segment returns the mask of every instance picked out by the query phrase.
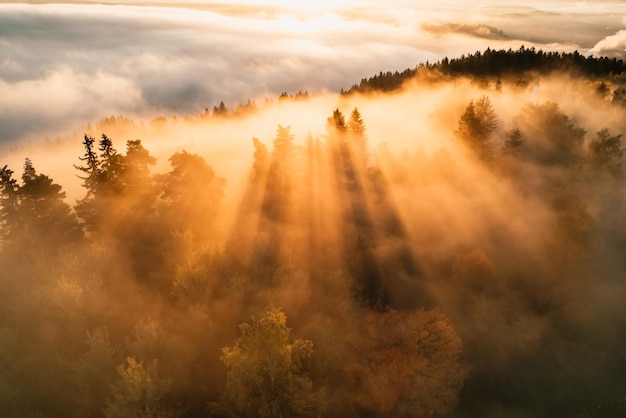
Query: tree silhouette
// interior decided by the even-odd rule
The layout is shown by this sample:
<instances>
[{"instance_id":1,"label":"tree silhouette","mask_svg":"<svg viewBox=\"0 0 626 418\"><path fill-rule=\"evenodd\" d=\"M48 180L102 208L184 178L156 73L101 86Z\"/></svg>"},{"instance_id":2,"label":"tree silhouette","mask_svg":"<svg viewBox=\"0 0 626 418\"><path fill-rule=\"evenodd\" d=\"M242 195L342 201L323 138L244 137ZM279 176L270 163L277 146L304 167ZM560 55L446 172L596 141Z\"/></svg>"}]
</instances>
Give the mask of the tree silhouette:
<instances>
[{"instance_id":1,"label":"tree silhouette","mask_svg":"<svg viewBox=\"0 0 626 418\"><path fill-rule=\"evenodd\" d=\"M333 111L332 116L327 119L327 128L331 136L337 134L344 133L347 129L345 118L342 112L338 108Z\"/></svg>"},{"instance_id":2,"label":"tree silhouette","mask_svg":"<svg viewBox=\"0 0 626 418\"><path fill-rule=\"evenodd\" d=\"M161 178L161 206L162 214L170 221L172 229L179 232L192 232L196 239L203 240L209 239L213 233L220 207L220 203L224 195L225 180L217 176L212 168L201 156L184 151L176 153L169 158L172 169Z\"/></svg>"},{"instance_id":3,"label":"tree silhouette","mask_svg":"<svg viewBox=\"0 0 626 418\"><path fill-rule=\"evenodd\" d=\"M521 151L524 145L524 141L522 138L521 132L519 128L515 128L507 133L505 141L503 145L503 153L510 155L518 155Z\"/></svg>"},{"instance_id":4,"label":"tree silhouette","mask_svg":"<svg viewBox=\"0 0 626 418\"><path fill-rule=\"evenodd\" d=\"M267 171L269 166L269 153L266 146L256 137L253 140L254 150L255 148L254 157L254 161L252 169L251 178L251 182L256 182L263 178L267 175Z\"/></svg>"},{"instance_id":5,"label":"tree silhouette","mask_svg":"<svg viewBox=\"0 0 626 418\"><path fill-rule=\"evenodd\" d=\"M622 134L612 136L607 128L605 128L597 132L596 136L589 145L589 157L592 168L599 171L606 171L616 178L621 178L623 175L623 166L624 146L621 140Z\"/></svg>"},{"instance_id":6,"label":"tree silhouette","mask_svg":"<svg viewBox=\"0 0 626 418\"><path fill-rule=\"evenodd\" d=\"M0 171L0 244L4 244L11 241L13 235L19 232L16 227L19 214L19 201L18 196L19 186L17 182L13 177L13 172L5 165Z\"/></svg>"},{"instance_id":7,"label":"tree silhouette","mask_svg":"<svg viewBox=\"0 0 626 418\"><path fill-rule=\"evenodd\" d=\"M28 245L54 252L62 250L66 245L77 242L82 236L82 230L75 215L68 204L64 202L66 195L61 186L55 183L46 175L37 173L31 160L27 158L24 164L24 169L22 177L22 185L16 190L9 193L9 200L13 204L18 203L14 210L18 215L9 229L16 241L23 245ZM9 179L8 185L3 187L9 190L13 187ZM10 196L15 192L17 200Z\"/></svg>"},{"instance_id":8,"label":"tree silhouette","mask_svg":"<svg viewBox=\"0 0 626 418\"><path fill-rule=\"evenodd\" d=\"M457 136L461 138L467 146L480 157L487 160L492 158L493 154L492 145L490 139L498 124L496 114L490 101L487 96L482 96L475 104L472 99L460 118L456 132Z\"/></svg>"},{"instance_id":9,"label":"tree silhouette","mask_svg":"<svg viewBox=\"0 0 626 418\"><path fill-rule=\"evenodd\" d=\"M569 116L563 113L558 105L552 101L546 103L526 106L517 121L524 137L529 138L525 147L529 155L534 161L543 165L557 165L573 167L582 160L584 139L586 132L583 128L577 126Z\"/></svg>"},{"instance_id":10,"label":"tree silhouette","mask_svg":"<svg viewBox=\"0 0 626 418\"><path fill-rule=\"evenodd\" d=\"M126 178L126 183L135 187L140 187L141 185L145 185L150 173L150 168L148 167L156 164L156 159L150 155L149 151L144 148L140 140L129 140L127 143L127 150L124 159L124 174Z\"/></svg>"},{"instance_id":11,"label":"tree silhouette","mask_svg":"<svg viewBox=\"0 0 626 418\"><path fill-rule=\"evenodd\" d=\"M354 155L355 163L359 164L360 167L363 171L367 165L367 141L365 133L366 129L365 124L358 109L355 107L351 113L347 126L349 132L352 151Z\"/></svg>"}]
</instances>

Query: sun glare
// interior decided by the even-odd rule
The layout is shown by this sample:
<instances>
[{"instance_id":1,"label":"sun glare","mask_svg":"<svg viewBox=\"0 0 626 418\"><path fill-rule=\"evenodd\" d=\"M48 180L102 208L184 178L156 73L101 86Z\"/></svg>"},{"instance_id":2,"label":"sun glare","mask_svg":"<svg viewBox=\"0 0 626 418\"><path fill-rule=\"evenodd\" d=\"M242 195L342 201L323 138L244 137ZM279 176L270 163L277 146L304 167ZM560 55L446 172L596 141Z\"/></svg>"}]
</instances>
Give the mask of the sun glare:
<instances>
[{"instance_id":1,"label":"sun glare","mask_svg":"<svg viewBox=\"0 0 626 418\"><path fill-rule=\"evenodd\" d=\"M314 11L338 9L357 6L357 2L354 0L317 0L313 2L288 0L246 0L239 2L242 4L254 4L274 6L289 9L308 11Z\"/></svg>"}]
</instances>

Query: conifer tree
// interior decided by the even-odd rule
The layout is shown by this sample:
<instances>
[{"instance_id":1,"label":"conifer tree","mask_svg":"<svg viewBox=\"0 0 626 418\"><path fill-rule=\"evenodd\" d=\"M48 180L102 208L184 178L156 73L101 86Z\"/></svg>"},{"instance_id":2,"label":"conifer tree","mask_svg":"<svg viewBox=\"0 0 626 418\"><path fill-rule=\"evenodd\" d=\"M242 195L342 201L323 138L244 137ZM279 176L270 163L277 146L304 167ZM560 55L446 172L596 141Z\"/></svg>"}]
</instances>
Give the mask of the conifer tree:
<instances>
[{"instance_id":1,"label":"conifer tree","mask_svg":"<svg viewBox=\"0 0 626 418\"><path fill-rule=\"evenodd\" d=\"M16 218L19 216L18 196L19 186L17 182L13 177L13 171L11 170L5 165L0 171L0 244L3 244L11 240L11 235L15 233Z\"/></svg>"},{"instance_id":2,"label":"conifer tree","mask_svg":"<svg viewBox=\"0 0 626 418\"><path fill-rule=\"evenodd\" d=\"M455 133L464 141L467 146L483 159L490 159L492 156L492 145L490 139L498 124L496 114L487 95L474 102L472 99L460 119Z\"/></svg>"},{"instance_id":3,"label":"conifer tree","mask_svg":"<svg viewBox=\"0 0 626 418\"><path fill-rule=\"evenodd\" d=\"M624 146L621 140L622 135L611 135L608 129L605 128L597 132L596 136L589 145L589 157L592 168L598 171L605 170L617 179L623 177L623 166Z\"/></svg>"},{"instance_id":4,"label":"conifer tree","mask_svg":"<svg viewBox=\"0 0 626 418\"><path fill-rule=\"evenodd\" d=\"M69 206L64 201L66 195L61 186L54 183L52 179L45 175L37 173L31 160L26 158L22 178L22 184L16 188L16 184L9 179L3 187L10 192L7 197L11 203L11 210L15 215L7 226L13 237L12 244L33 246L48 251L55 251L61 249L66 245L75 242L82 237L82 230L75 215Z\"/></svg>"},{"instance_id":5,"label":"conifer tree","mask_svg":"<svg viewBox=\"0 0 626 418\"><path fill-rule=\"evenodd\" d=\"M266 175L269 164L269 154L267 148L258 138L254 137L253 140L254 150L254 161L252 169L251 180L253 182L257 182Z\"/></svg>"},{"instance_id":6,"label":"conifer tree","mask_svg":"<svg viewBox=\"0 0 626 418\"><path fill-rule=\"evenodd\" d=\"M367 141L365 133L365 124L358 109L355 107L352 112L347 127L350 134L351 148L355 162L361 166L363 170L367 164Z\"/></svg>"}]
</instances>

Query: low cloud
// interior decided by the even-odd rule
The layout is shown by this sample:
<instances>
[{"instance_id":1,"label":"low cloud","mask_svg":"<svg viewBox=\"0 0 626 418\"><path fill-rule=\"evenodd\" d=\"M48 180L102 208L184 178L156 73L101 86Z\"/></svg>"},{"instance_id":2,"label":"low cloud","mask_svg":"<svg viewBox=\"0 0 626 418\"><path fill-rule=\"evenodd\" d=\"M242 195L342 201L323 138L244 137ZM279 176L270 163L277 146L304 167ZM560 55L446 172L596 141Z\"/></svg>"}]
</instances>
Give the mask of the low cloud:
<instances>
[{"instance_id":1,"label":"low cloud","mask_svg":"<svg viewBox=\"0 0 626 418\"><path fill-rule=\"evenodd\" d=\"M444 24L425 24L421 27L426 31L435 35L443 35L453 33L471 36L479 38L499 40L506 40L510 39L503 31L495 27L483 24L469 24L448 23Z\"/></svg>"},{"instance_id":2,"label":"low cloud","mask_svg":"<svg viewBox=\"0 0 626 418\"><path fill-rule=\"evenodd\" d=\"M613 35L606 37L596 44L589 52L596 56L605 56L614 57L620 59L626 59L626 30L621 30Z\"/></svg>"},{"instance_id":3,"label":"low cloud","mask_svg":"<svg viewBox=\"0 0 626 418\"><path fill-rule=\"evenodd\" d=\"M381 71L400 71L420 63L490 48L518 48L522 43L550 50L571 50L589 44L588 49L608 34L597 25L616 23L605 17L612 9L603 9L602 14L576 15L589 21L581 27L580 42L575 44L565 40L574 30L561 31L572 12L537 16L528 12L536 9L487 5L481 8L468 8L465 4L425 5L419 7L398 0L384 7L370 2L361 7L312 8L262 7L258 4L225 5L203 0L188 7L85 4L0 4L0 46L1 124L0 143L13 143L27 136L50 135L114 114L144 116L196 114L223 101L230 107L248 100L275 97L283 91L338 91ZM525 13L525 19L507 18L514 10ZM555 29L536 31L537 24Z\"/></svg>"}]
</instances>

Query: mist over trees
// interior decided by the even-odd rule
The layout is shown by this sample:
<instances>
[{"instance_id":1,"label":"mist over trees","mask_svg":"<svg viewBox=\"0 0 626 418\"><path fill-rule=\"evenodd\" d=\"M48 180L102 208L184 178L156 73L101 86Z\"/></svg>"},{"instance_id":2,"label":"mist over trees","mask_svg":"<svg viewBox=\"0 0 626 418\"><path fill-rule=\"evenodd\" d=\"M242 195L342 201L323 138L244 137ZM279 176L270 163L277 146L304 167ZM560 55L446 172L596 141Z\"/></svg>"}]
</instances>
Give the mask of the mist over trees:
<instances>
[{"instance_id":1,"label":"mist over trees","mask_svg":"<svg viewBox=\"0 0 626 418\"><path fill-rule=\"evenodd\" d=\"M20 175L5 165L0 171L0 408L7 417L192 417L205 416L488 417L509 416L530 417L585 416L601 409L604 417L624 415L624 316L626 228L621 209L625 203L622 130L608 118L602 128L568 112L556 101L529 101L505 107L499 97L524 88L503 77L500 87L477 89L478 94L459 107L447 109L455 118L440 132L418 132L449 139L451 145L430 151L396 149L370 133L367 121L375 116L355 107L329 108L320 134L295 135L295 125L278 124L272 137L250 136L250 158L241 195L228 201L229 180L203 155L179 148L158 172L158 161L139 139L127 140L122 152L117 137L87 133L76 144L74 170L82 185L82 196L70 203L61 184L35 169L37 162L26 158ZM614 97L598 98L597 84L589 83L588 97L620 113ZM575 59L576 55L523 52L533 59ZM210 117L233 117L222 102ZM622 64L581 58L581 65ZM305 100L309 95L300 93L281 102ZM116 120L97 126L114 131Z\"/></svg>"},{"instance_id":2,"label":"mist over trees","mask_svg":"<svg viewBox=\"0 0 626 418\"><path fill-rule=\"evenodd\" d=\"M362 79L360 83L354 85L347 90L342 89L341 94L365 93L379 91L387 92L400 89L405 82L420 76L433 79L433 73L446 77L470 77L485 85L492 83L501 87L503 78L508 78L519 86L527 86L531 79L539 75L546 75L552 73L576 73L590 78L605 77L612 79L620 84L613 93L617 96L616 101L622 102L623 85L626 80L626 65L621 59L604 57L585 56L576 51L570 53L562 52L545 52L534 47L526 48L522 45L518 50L497 50L489 48L455 58L446 57L434 63L427 62L400 72L382 72L372 77Z\"/></svg>"}]
</instances>

